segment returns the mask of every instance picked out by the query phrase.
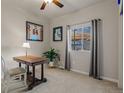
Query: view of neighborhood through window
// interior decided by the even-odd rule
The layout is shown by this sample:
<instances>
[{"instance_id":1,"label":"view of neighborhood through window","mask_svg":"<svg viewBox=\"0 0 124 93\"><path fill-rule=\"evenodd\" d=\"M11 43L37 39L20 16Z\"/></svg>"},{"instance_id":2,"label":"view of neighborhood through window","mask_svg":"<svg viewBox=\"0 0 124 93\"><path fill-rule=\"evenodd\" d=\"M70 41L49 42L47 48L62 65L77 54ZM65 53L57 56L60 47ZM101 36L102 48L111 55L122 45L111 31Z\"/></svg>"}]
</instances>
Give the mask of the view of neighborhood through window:
<instances>
[{"instance_id":1,"label":"view of neighborhood through window","mask_svg":"<svg viewBox=\"0 0 124 93\"><path fill-rule=\"evenodd\" d=\"M71 38L70 36L71 40L70 38L71 42L70 41L71 45L71 49L74 50L90 50L90 47L91 43L90 45L91 41L90 43L91 39L91 29L92 31L91 27L91 23L85 23L87 24L74 25L70 27L71 35L70 34Z\"/></svg>"}]
</instances>

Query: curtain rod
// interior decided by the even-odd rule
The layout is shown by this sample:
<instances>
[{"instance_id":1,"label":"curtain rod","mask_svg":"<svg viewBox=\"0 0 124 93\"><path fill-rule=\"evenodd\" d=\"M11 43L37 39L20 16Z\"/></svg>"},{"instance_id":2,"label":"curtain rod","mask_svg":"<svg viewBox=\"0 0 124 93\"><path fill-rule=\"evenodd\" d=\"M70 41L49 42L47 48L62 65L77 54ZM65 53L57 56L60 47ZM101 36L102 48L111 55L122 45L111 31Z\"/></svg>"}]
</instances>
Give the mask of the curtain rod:
<instances>
[{"instance_id":1,"label":"curtain rod","mask_svg":"<svg viewBox=\"0 0 124 93\"><path fill-rule=\"evenodd\" d=\"M93 19L89 21L85 21L80 23L68 25L65 26L71 26L75 25L84 24L92 21L93 20L97 20L101 21L101 19Z\"/></svg>"}]
</instances>

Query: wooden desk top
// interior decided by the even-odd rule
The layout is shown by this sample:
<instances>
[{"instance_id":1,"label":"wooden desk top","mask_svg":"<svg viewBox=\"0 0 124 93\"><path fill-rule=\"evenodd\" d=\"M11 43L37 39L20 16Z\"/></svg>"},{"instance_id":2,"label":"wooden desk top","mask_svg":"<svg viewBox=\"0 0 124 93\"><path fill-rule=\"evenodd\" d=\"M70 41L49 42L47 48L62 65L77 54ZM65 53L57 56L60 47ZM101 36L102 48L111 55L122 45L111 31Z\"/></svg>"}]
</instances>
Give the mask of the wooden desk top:
<instances>
[{"instance_id":1,"label":"wooden desk top","mask_svg":"<svg viewBox=\"0 0 124 93\"><path fill-rule=\"evenodd\" d=\"M27 55L29 56L21 56L13 57L14 60L18 62L31 65L35 64L36 65L41 64L45 62L47 62L47 58L43 57L39 57L31 55Z\"/></svg>"}]
</instances>

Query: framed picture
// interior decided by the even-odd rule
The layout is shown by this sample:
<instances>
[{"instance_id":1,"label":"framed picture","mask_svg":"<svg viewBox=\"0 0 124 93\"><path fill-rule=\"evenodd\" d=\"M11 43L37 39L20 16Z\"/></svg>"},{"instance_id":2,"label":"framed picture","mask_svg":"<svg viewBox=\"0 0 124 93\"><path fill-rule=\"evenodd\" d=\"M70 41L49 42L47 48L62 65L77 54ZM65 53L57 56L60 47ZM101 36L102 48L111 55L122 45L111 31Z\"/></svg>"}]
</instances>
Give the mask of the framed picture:
<instances>
[{"instance_id":1,"label":"framed picture","mask_svg":"<svg viewBox=\"0 0 124 93\"><path fill-rule=\"evenodd\" d=\"M122 16L123 14L123 0L118 0L119 10L120 15Z\"/></svg>"},{"instance_id":2,"label":"framed picture","mask_svg":"<svg viewBox=\"0 0 124 93\"><path fill-rule=\"evenodd\" d=\"M26 40L33 41L43 41L43 25L41 25L27 21L26 22Z\"/></svg>"},{"instance_id":3,"label":"framed picture","mask_svg":"<svg viewBox=\"0 0 124 93\"><path fill-rule=\"evenodd\" d=\"M58 27L53 28L53 41L62 41L63 34L63 30L62 26Z\"/></svg>"}]
</instances>

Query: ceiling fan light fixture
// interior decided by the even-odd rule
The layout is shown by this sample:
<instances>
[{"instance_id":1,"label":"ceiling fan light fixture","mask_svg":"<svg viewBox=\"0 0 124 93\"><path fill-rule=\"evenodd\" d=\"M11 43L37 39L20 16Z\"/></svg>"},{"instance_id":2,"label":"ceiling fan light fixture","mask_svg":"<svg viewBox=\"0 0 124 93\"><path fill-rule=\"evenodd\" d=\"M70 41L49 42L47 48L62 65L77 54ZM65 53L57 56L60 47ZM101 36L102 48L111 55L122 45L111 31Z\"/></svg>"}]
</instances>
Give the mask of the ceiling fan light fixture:
<instances>
[{"instance_id":1,"label":"ceiling fan light fixture","mask_svg":"<svg viewBox=\"0 0 124 93\"><path fill-rule=\"evenodd\" d=\"M44 0L46 4L47 3L52 3L53 0Z\"/></svg>"},{"instance_id":2,"label":"ceiling fan light fixture","mask_svg":"<svg viewBox=\"0 0 124 93\"><path fill-rule=\"evenodd\" d=\"M59 7L61 8L65 5L61 4L62 3L58 0L44 0L42 5L40 9L43 10L44 10L47 4L52 3L53 3Z\"/></svg>"}]
</instances>

